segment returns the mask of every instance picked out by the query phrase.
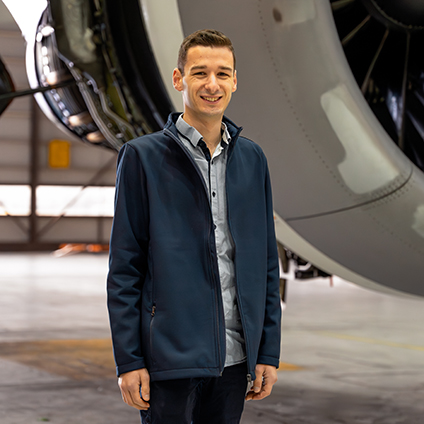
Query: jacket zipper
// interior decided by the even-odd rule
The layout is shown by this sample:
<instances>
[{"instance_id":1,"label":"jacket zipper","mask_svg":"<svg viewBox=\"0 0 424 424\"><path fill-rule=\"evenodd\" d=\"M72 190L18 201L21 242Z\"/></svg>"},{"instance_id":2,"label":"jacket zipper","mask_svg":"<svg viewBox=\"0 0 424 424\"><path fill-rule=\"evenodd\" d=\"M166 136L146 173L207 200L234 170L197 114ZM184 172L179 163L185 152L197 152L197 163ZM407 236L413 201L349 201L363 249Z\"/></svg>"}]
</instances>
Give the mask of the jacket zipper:
<instances>
[{"instance_id":1,"label":"jacket zipper","mask_svg":"<svg viewBox=\"0 0 424 424\"><path fill-rule=\"evenodd\" d=\"M227 191L228 183L228 175L229 163L232 156L233 150L232 148L227 159L226 178L226 189L227 211L227 218L228 226L232 239L234 243L234 263L235 281L236 293L240 314L245 342L246 348L247 367L248 369L247 380L250 385L252 378L250 373L251 367L251 359L249 353L249 343L247 333L245 330L246 327L244 315L242 311L243 308L241 302L239 294L237 272L236 261L236 257L237 245L233 235L232 228L231 230L230 209L228 199L228 189ZM238 137L242 129L241 127L234 138Z\"/></svg>"},{"instance_id":2,"label":"jacket zipper","mask_svg":"<svg viewBox=\"0 0 424 424\"><path fill-rule=\"evenodd\" d=\"M215 309L217 318L216 323L217 338L218 348L218 359L220 372L220 376L222 376L223 368L221 358L221 345L220 341L219 320L219 307L218 288L221 292L221 288L216 279L213 270L213 262L210 252L209 254L210 263L211 267L212 279L214 283L215 289L214 291L215 295ZM212 202L211 179L211 157L210 152L205 142L201 139L202 143L199 142L198 144L203 152L206 159L208 163L208 170L209 202L209 208L213 207L212 206ZM213 219L212 219L212 223L214 226ZM203 175L202 178L203 181Z\"/></svg>"},{"instance_id":3,"label":"jacket zipper","mask_svg":"<svg viewBox=\"0 0 424 424\"><path fill-rule=\"evenodd\" d=\"M214 266L210 251L208 254L211 266L210 273L214 287L216 309L215 307L216 317L216 329L217 333L218 355L219 368L221 377L224 367L221 358L221 349L219 321L219 298L218 289L221 290L221 288L216 280L213 270ZM204 187L206 193L208 193L208 189L204 180L203 176L194 161L194 160L188 152L186 152L185 148L181 146L181 142L169 129L165 128L163 131L175 141L178 142L177 143L189 159L194 167ZM208 209L210 221L213 223L212 215L210 206L210 202L208 199ZM209 167L209 174L210 172L210 161L208 161ZM210 250L210 246L208 244L208 249ZM238 135L241 130L241 128L237 134Z\"/></svg>"}]
</instances>

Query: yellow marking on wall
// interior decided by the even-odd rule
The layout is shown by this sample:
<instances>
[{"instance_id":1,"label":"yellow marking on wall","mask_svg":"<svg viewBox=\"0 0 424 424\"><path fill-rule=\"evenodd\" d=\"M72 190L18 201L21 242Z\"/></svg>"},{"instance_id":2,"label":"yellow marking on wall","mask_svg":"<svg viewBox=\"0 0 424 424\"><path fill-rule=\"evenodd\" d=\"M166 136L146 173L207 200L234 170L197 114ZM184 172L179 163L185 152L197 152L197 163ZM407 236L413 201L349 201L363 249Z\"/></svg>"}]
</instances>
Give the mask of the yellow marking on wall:
<instances>
[{"instance_id":1,"label":"yellow marking on wall","mask_svg":"<svg viewBox=\"0 0 424 424\"><path fill-rule=\"evenodd\" d=\"M50 141L49 145L48 154L48 163L51 168L69 168L70 164L70 149L71 145L69 141L63 140L59 140L55 139Z\"/></svg>"},{"instance_id":2,"label":"yellow marking on wall","mask_svg":"<svg viewBox=\"0 0 424 424\"><path fill-rule=\"evenodd\" d=\"M407 349L411 350L424 351L424 346L414 345L389 341L385 340L381 340L369 338L354 336L342 334L327 332L316 332L323 336L335 338L352 341L360 342L364 343L381 345L386 346L400 348Z\"/></svg>"},{"instance_id":3,"label":"yellow marking on wall","mask_svg":"<svg viewBox=\"0 0 424 424\"><path fill-rule=\"evenodd\" d=\"M54 340L23 342L8 342L0 343L0 357L15 362L40 369L54 374L77 380L90 380L112 378L116 377L112 349L112 345L110 339L94 339L90 340Z\"/></svg>"},{"instance_id":4,"label":"yellow marking on wall","mask_svg":"<svg viewBox=\"0 0 424 424\"><path fill-rule=\"evenodd\" d=\"M283 371L294 371L303 370L304 368L293 364L281 362L279 364L278 372Z\"/></svg>"}]
</instances>

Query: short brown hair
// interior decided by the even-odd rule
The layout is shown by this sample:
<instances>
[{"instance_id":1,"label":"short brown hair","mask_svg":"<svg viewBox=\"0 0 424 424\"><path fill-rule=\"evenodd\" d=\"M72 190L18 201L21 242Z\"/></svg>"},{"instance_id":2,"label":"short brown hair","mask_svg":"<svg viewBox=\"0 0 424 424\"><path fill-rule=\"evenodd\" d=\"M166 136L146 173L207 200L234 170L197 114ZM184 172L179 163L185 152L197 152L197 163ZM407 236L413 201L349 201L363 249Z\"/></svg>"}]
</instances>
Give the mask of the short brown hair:
<instances>
[{"instance_id":1,"label":"short brown hair","mask_svg":"<svg viewBox=\"0 0 424 424\"><path fill-rule=\"evenodd\" d=\"M231 41L228 37L221 32L213 29L205 29L203 30L199 30L191 34L184 39L180 47L177 65L182 75L184 75L184 68L187 61L187 53L189 49L196 46L215 47L225 47L229 48L233 55L234 62L234 70L236 63L235 52Z\"/></svg>"}]
</instances>

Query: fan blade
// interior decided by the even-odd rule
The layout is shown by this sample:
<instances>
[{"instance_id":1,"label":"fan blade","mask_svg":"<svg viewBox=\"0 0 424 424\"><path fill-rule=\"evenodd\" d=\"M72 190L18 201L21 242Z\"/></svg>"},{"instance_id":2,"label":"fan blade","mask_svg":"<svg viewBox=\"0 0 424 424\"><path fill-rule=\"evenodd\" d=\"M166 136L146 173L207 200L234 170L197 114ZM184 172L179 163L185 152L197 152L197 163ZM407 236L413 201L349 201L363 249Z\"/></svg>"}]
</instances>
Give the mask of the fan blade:
<instances>
[{"instance_id":1,"label":"fan blade","mask_svg":"<svg viewBox=\"0 0 424 424\"><path fill-rule=\"evenodd\" d=\"M369 15L358 25L348 34L343 38L342 43L343 46L346 46L347 43L367 24L371 17L371 15Z\"/></svg>"},{"instance_id":2,"label":"fan blade","mask_svg":"<svg viewBox=\"0 0 424 424\"><path fill-rule=\"evenodd\" d=\"M370 77L377 61L382 50L389 33L389 29L386 29L380 44L372 61L369 67L361 88L362 93L365 94L368 88Z\"/></svg>"},{"instance_id":3,"label":"fan blade","mask_svg":"<svg viewBox=\"0 0 424 424\"><path fill-rule=\"evenodd\" d=\"M336 11L346 7L355 2L357 0L340 0L333 2L331 5L333 12L337 12Z\"/></svg>"}]
</instances>

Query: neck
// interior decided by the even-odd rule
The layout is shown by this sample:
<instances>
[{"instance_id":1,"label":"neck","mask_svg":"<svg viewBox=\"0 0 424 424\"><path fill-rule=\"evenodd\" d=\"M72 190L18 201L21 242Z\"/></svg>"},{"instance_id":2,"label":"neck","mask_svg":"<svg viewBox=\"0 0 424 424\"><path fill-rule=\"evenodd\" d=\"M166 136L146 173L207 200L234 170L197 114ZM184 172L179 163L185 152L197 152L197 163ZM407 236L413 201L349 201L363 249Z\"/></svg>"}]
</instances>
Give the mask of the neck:
<instances>
[{"instance_id":1,"label":"neck","mask_svg":"<svg viewBox=\"0 0 424 424\"><path fill-rule=\"evenodd\" d=\"M183 118L186 122L197 130L202 136L212 155L222 138L221 134L222 120L222 116L217 118L213 117L215 119L203 120L195 119L191 116L184 111Z\"/></svg>"}]
</instances>

